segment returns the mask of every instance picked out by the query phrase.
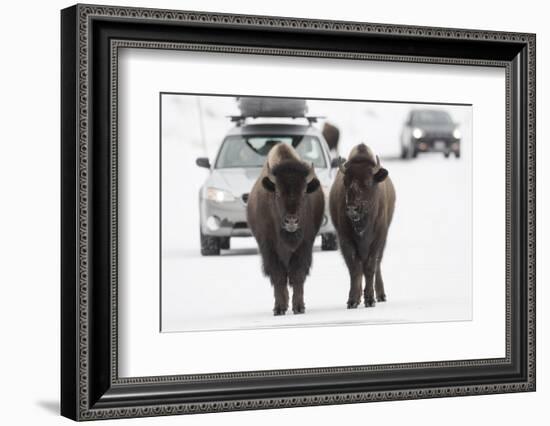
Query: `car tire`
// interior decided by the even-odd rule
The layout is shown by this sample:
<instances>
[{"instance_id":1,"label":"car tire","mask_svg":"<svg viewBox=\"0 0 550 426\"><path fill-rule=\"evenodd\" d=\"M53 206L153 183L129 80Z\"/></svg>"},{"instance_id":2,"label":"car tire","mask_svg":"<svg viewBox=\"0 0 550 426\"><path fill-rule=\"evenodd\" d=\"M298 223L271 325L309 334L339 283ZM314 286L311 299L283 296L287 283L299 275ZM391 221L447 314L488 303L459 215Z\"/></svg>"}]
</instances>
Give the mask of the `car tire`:
<instances>
[{"instance_id":1,"label":"car tire","mask_svg":"<svg viewBox=\"0 0 550 426\"><path fill-rule=\"evenodd\" d=\"M220 254L221 242L219 237L216 237L205 235L201 232L200 236L201 248L201 255L206 256L212 256Z\"/></svg>"},{"instance_id":2,"label":"car tire","mask_svg":"<svg viewBox=\"0 0 550 426\"><path fill-rule=\"evenodd\" d=\"M415 151L414 144L411 142L408 147L405 148L406 158L406 159L410 159L413 158L413 152Z\"/></svg>"},{"instance_id":3,"label":"car tire","mask_svg":"<svg viewBox=\"0 0 550 426\"><path fill-rule=\"evenodd\" d=\"M223 237L221 238L220 239L220 248L225 250L229 250L230 248L230 237Z\"/></svg>"},{"instance_id":4,"label":"car tire","mask_svg":"<svg viewBox=\"0 0 550 426\"><path fill-rule=\"evenodd\" d=\"M402 147L401 148L401 159L406 159L408 155L407 156L407 152L406 148Z\"/></svg>"},{"instance_id":5,"label":"car tire","mask_svg":"<svg viewBox=\"0 0 550 426\"><path fill-rule=\"evenodd\" d=\"M444 156L445 158L449 158L450 154L449 152L444 152Z\"/></svg>"},{"instance_id":6,"label":"car tire","mask_svg":"<svg viewBox=\"0 0 550 426\"><path fill-rule=\"evenodd\" d=\"M460 151L456 151L455 154L455 156L457 159L460 158Z\"/></svg>"},{"instance_id":7,"label":"car tire","mask_svg":"<svg viewBox=\"0 0 550 426\"><path fill-rule=\"evenodd\" d=\"M417 149L414 148L412 149L411 158L416 158L418 154L418 153Z\"/></svg>"},{"instance_id":8,"label":"car tire","mask_svg":"<svg viewBox=\"0 0 550 426\"><path fill-rule=\"evenodd\" d=\"M332 233L326 233L321 236L322 240L321 249L324 251L332 251L337 250L338 246L336 235Z\"/></svg>"}]
</instances>

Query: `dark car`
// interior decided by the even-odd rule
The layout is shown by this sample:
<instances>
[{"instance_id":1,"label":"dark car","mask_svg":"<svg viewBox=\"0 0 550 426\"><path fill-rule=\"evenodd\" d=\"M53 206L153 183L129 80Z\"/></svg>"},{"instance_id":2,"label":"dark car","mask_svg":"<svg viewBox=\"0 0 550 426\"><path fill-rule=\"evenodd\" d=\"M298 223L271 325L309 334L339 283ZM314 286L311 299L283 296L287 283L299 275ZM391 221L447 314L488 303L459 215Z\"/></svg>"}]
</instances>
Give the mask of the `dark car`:
<instances>
[{"instance_id":1,"label":"dark car","mask_svg":"<svg viewBox=\"0 0 550 426\"><path fill-rule=\"evenodd\" d=\"M462 136L457 124L453 121L450 115L447 111L440 109L417 109L411 111L401 133L401 158L415 158L419 153L434 152L442 152L447 159L453 153L457 159L460 157L460 148Z\"/></svg>"}]
</instances>

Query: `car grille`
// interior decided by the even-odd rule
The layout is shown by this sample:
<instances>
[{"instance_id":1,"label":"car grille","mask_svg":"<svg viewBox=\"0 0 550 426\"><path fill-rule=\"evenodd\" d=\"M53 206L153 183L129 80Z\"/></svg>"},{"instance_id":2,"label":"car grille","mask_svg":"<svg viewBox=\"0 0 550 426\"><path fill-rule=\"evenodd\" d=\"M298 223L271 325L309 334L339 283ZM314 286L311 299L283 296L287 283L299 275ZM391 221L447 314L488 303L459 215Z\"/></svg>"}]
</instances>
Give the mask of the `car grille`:
<instances>
[{"instance_id":1,"label":"car grille","mask_svg":"<svg viewBox=\"0 0 550 426\"><path fill-rule=\"evenodd\" d=\"M233 229L247 229L248 227L248 226L247 222L236 222L233 227Z\"/></svg>"},{"instance_id":2,"label":"car grille","mask_svg":"<svg viewBox=\"0 0 550 426\"><path fill-rule=\"evenodd\" d=\"M249 194L247 193L243 194L242 193L241 199L242 197L242 201L246 204L247 204L249 196Z\"/></svg>"},{"instance_id":3,"label":"car grille","mask_svg":"<svg viewBox=\"0 0 550 426\"><path fill-rule=\"evenodd\" d=\"M446 139L450 138L451 134L450 132L426 132L428 133L424 136L427 138L434 139Z\"/></svg>"}]
</instances>

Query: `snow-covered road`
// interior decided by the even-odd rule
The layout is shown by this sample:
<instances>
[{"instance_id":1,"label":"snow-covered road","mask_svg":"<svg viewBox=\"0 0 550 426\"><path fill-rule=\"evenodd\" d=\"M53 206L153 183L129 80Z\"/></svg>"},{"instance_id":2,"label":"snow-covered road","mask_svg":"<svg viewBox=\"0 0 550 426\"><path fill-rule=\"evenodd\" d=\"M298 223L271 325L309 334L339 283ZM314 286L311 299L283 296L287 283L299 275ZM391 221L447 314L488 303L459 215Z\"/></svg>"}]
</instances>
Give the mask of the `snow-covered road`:
<instances>
[{"instance_id":1,"label":"snow-covered road","mask_svg":"<svg viewBox=\"0 0 550 426\"><path fill-rule=\"evenodd\" d=\"M232 248L218 257L201 257L199 250L198 230L195 221L185 234L180 248L163 250L162 269L162 331L177 331L271 327L358 324L379 324L413 322L467 320L471 318L471 227L469 215L471 211L466 192L467 186L460 181L464 166L463 160L445 160L442 155L429 155L410 162L385 161L396 187L398 201L382 266L388 298L387 303L378 303L375 308L346 309L347 294L349 288L348 271L339 252L324 252L320 250L320 240L316 244L312 270L305 287L306 315L293 315L290 310L285 317L274 317L272 313L273 297L269 282L261 273L259 256L253 238L231 239ZM188 216L196 216L188 210ZM189 210L196 206L192 202Z\"/></svg>"}]
</instances>

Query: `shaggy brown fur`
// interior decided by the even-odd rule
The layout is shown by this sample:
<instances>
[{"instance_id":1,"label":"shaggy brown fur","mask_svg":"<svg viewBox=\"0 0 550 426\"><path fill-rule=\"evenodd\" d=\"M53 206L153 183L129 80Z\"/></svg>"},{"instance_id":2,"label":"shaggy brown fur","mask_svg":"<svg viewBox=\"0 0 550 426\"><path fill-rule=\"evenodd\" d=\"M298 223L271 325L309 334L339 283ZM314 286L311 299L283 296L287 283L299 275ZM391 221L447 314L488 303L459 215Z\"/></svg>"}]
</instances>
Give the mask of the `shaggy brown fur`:
<instances>
[{"instance_id":1,"label":"shaggy brown fur","mask_svg":"<svg viewBox=\"0 0 550 426\"><path fill-rule=\"evenodd\" d=\"M338 152L338 145L340 136L340 132L338 128L330 123L329 122L325 122L322 130L322 134L326 141L329 147L329 149Z\"/></svg>"},{"instance_id":2,"label":"shaggy brown fur","mask_svg":"<svg viewBox=\"0 0 550 426\"><path fill-rule=\"evenodd\" d=\"M279 143L271 150L261 173L250 193L247 206L247 219L251 230L257 241L262 258L264 274L269 277L274 290L275 301L273 311L275 315L285 314L288 308L289 301L288 284L293 288L292 309L295 314L305 313L304 293L304 283L311 267L313 242L322 222L324 207L324 196L312 166L306 165L291 146Z\"/></svg>"}]
</instances>

